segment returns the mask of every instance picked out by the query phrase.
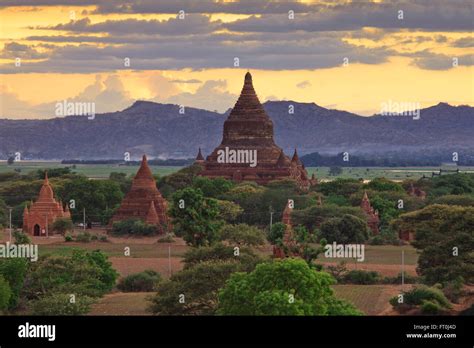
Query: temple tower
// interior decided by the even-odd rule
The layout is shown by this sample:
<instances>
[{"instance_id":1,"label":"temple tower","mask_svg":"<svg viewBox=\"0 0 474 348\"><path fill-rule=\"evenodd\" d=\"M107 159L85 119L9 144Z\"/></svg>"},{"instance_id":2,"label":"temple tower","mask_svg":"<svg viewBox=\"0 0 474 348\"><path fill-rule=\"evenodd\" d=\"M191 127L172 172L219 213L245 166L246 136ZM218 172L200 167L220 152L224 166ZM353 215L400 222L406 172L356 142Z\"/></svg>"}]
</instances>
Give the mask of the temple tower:
<instances>
[{"instance_id":1,"label":"temple tower","mask_svg":"<svg viewBox=\"0 0 474 348\"><path fill-rule=\"evenodd\" d=\"M156 186L156 182L148 165L147 159L146 155L143 155L142 161L139 169L132 182L131 188L122 201L120 206L110 221L109 226L112 226L114 222L132 219L139 219L147 223L158 226L159 233L164 233L170 229L170 220L167 214L167 203L158 190Z\"/></svg>"}]
</instances>

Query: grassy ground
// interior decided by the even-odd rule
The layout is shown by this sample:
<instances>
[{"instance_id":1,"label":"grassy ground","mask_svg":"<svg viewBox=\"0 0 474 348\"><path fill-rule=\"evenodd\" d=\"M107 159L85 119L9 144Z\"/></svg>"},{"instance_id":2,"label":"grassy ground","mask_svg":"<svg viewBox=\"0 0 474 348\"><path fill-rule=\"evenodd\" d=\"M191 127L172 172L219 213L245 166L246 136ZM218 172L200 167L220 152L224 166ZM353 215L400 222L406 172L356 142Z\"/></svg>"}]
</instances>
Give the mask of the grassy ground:
<instances>
[{"instance_id":1,"label":"grassy ground","mask_svg":"<svg viewBox=\"0 0 474 348\"><path fill-rule=\"evenodd\" d=\"M379 315L383 312L391 310L391 306L388 301L392 297L397 295L400 291L400 286L396 285L354 285L334 285L333 288L336 297L346 300L368 315Z\"/></svg>"},{"instance_id":2,"label":"grassy ground","mask_svg":"<svg viewBox=\"0 0 474 348\"><path fill-rule=\"evenodd\" d=\"M342 174L337 177L350 178L371 180L376 177L385 177L393 180L416 179L422 177L423 175L430 176L433 171L435 172L439 171L439 167L363 167L359 168L344 168ZM76 165L74 172L80 173L92 178L99 179L108 178L111 172L120 172L128 175L135 174L138 168L137 166L102 165L103 164L91 165ZM59 162L45 161L24 161L15 163L12 165L7 165L6 161L0 161L0 173L12 171L18 168L23 173L39 169L50 168L71 167L71 165L64 165ZM310 175L314 172L318 179L328 180L335 178L329 175L329 167L308 167L307 169ZM153 173L161 175L168 175L182 168L177 166L151 166ZM459 167L461 171L467 171L474 172L474 167Z\"/></svg>"},{"instance_id":3,"label":"grassy ground","mask_svg":"<svg viewBox=\"0 0 474 348\"><path fill-rule=\"evenodd\" d=\"M383 177L397 181L402 181L406 179L419 179L424 175L431 178L431 172L439 172L440 167L356 167L358 168L348 167L343 169L342 174L337 176L339 178L346 178L370 180L379 177ZM336 177L329 175L329 167L309 167L307 168L309 175L315 174L318 179L328 180L332 180ZM474 167L459 167L460 171L474 172Z\"/></svg>"},{"instance_id":4,"label":"grassy ground","mask_svg":"<svg viewBox=\"0 0 474 348\"><path fill-rule=\"evenodd\" d=\"M368 315L379 315L384 312L390 311L391 307L388 301L392 297L397 295L400 291L400 286L394 285L334 285L333 289L336 297L343 299L351 303L360 310ZM106 294L103 298L99 299L97 303L93 305L89 314L90 315L151 315L147 310L149 303L148 298L156 293L137 292L135 293L126 293L118 292L116 293Z\"/></svg>"},{"instance_id":5,"label":"grassy ground","mask_svg":"<svg viewBox=\"0 0 474 348\"><path fill-rule=\"evenodd\" d=\"M77 164L73 172L80 174L83 174L91 178L98 179L103 179L108 178L111 172L116 172L125 173L128 175L133 175L138 171L138 166L121 166L113 164L107 165L106 164L88 165ZM51 168L57 168L70 167L73 165L66 165L59 162L52 162L46 161L42 162L38 161L24 161L15 163L12 165L7 165L5 161L0 161L0 173L13 171L16 169L21 170L21 173L26 173L40 169ZM182 167L176 166L149 166L154 174L158 174L162 176L168 175L179 170Z\"/></svg>"},{"instance_id":6,"label":"grassy ground","mask_svg":"<svg viewBox=\"0 0 474 348\"><path fill-rule=\"evenodd\" d=\"M405 265L417 265L418 256L416 249L409 245L403 246L399 246L383 245L377 246L365 245L364 257L365 255L364 262L357 262L357 264L372 264L395 265L401 265L402 261L402 251L404 251L404 261ZM356 263L354 259L334 258L326 258L324 254L320 254L318 259L327 262L334 262L345 261L348 263Z\"/></svg>"},{"instance_id":7,"label":"grassy ground","mask_svg":"<svg viewBox=\"0 0 474 348\"><path fill-rule=\"evenodd\" d=\"M122 243L94 242L86 243L78 243L74 242L53 244L40 245L39 250L40 256L48 254L57 255L70 255L74 249L100 250L110 257L139 258L164 258L168 257L168 244L157 243L155 244L146 244L128 243L125 241ZM171 245L171 257L181 257L187 249L187 246L177 245ZM129 248L130 252L130 256L125 256L125 248Z\"/></svg>"},{"instance_id":8,"label":"grassy ground","mask_svg":"<svg viewBox=\"0 0 474 348\"><path fill-rule=\"evenodd\" d=\"M146 310L149 304L148 297L154 295L154 293L146 292L125 293L119 292L115 293L107 294L96 303L92 307L88 315L150 315L150 313Z\"/></svg>"}]
</instances>

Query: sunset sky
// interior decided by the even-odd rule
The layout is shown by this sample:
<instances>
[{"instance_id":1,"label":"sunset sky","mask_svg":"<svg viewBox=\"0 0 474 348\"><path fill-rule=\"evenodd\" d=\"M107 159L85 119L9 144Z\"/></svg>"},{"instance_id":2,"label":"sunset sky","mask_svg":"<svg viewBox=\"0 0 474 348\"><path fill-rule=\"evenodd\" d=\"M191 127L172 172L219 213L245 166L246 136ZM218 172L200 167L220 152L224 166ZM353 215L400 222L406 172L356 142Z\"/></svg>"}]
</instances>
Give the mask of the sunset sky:
<instances>
[{"instance_id":1,"label":"sunset sky","mask_svg":"<svg viewBox=\"0 0 474 348\"><path fill-rule=\"evenodd\" d=\"M192 106L222 112L233 106L242 86L244 74L248 69L252 72L255 88L261 100L292 100L300 102L313 102L323 107L345 110L363 115L371 115L380 111L381 104L388 101L421 103L422 108L443 102L455 105L474 105L474 67L473 2L469 0L355 1L273 1L249 0L233 1L201 0L77 0L0 0L0 118L54 118L54 104L62 100L95 102L97 112L120 111L139 99ZM239 58L240 67L234 67L234 58ZM20 66L15 66L15 58L21 58ZM123 65L126 58L130 58L130 66ZM180 11L185 11L184 19L179 18ZM294 11L294 19L289 17L289 11ZM346 57L349 65L343 64Z\"/></svg>"}]
</instances>

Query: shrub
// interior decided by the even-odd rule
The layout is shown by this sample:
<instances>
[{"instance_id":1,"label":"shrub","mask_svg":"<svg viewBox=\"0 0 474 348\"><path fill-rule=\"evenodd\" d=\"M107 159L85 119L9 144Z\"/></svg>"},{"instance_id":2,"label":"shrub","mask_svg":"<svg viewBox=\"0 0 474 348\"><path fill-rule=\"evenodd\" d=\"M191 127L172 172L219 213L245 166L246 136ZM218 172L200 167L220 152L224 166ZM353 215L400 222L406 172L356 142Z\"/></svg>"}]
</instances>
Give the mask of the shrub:
<instances>
[{"instance_id":1,"label":"shrub","mask_svg":"<svg viewBox=\"0 0 474 348\"><path fill-rule=\"evenodd\" d=\"M93 298L86 296L75 296L73 303L71 294L58 293L45 296L32 302L32 315L82 315L88 313L90 309L90 305L94 302Z\"/></svg>"},{"instance_id":2,"label":"shrub","mask_svg":"<svg viewBox=\"0 0 474 348\"><path fill-rule=\"evenodd\" d=\"M100 235L98 239L100 240L98 241L104 242L108 242L108 238L107 235Z\"/></svg>"},{"instance_id":3,"label":"shrub","mask_svg":"<svg viewBox=\"0 0 474 348\"><path fill-rule=\"evenodd\" d=\"M458 277L458 278L452 281L445 283L442 289L443 294L451 301L455 303L457 303L459 299L463 293L463 289L464 281L462 277Z\"/></svg>"},{"instance_id":4,"label":"shrub","mask_svg":"<svg viewBox=\"0 0 474 348\"><path fill-rule=\"evenodd\" d=\"M251 246L256 246L264 244L265 240L265 236L263 232L259 229L253 226L250 226L246 224L241 224L231 225L227 224L222 227L220 231L220 239L225 240L233 244Z\"/></svg>"},{"instance_id":5,"label":"shrub","mask_svg":"<svg viewBox=\"0 0 474 348\"><path fill-rule=\"evenodd\" d=\"M0 277L0 313L4 312L8 307L9 305L10 299L12 296L12 292L8 282L5 279L1 274Z\"/></svg>"},{"instance_id":6,"label":"shrub","mask_svg":"<svg viewBox=\"0 0 474 348\"><path fill-rule=\"evenodd\" d=\"M90 240L93 241L97 241L98 240L98 236L94 234L93 236L92 234Z\"/></svg>"},{"instance_id":7,"label":"shrub","mask_svg":"<svg viewBox=\"0 0 474 348\"><path fill-rule=\"evenodd\" d=\"M441 306L436 302L429 301L427 300L423 300L421 307L421 313L430 315L439 314L442 310Z\"/></svg>"},{"instance_id":8,"label":"shrub","mask_svg":"<svg viewBox=\"0 0 474 348\"><path fill-rule=\"evenodd\" d=\"M72 221L68 218L57 218L52 225L52 230L60 234L64 235L67 231L71 231L73 229L73 225Z\"/></svg>"},{"instance_id":9,"label":"shrub","mask_svg":"<svg viewBox=\"0 0 474 348\"><path fill-rule=\"evenodd\" d=\"M129 220L119 221L114 223L112 229L112 234L120 236L121 235L125 235L129 234L133 235L146 236L154 235L158 233L158 228L154 225L150 225L138 219L127 219Z\"/></svg>"},{"instance_id":10,"label":"shrub","mask_svg":"<svg viewBox=\"0 0 474 348\"><path fill-rule=\"evenodd\" d=\"M88 232L81 232L83 233L79 233L76 237L76 241L78 242L89 243L91 240L91 234Z\"/></svg>"},{"instance_id":11,"label":"shrub","mask_svg":"<svg viewBox=\"0 0 474 348\"><path fill-rule=\"evenodd\" d=\"M31 242L31 241L27 234L17 230L16 229L13 233L13 236L16 244L30 244Z\"/></svg>"},{"instance_id":12,"label":"shrub","mask_svg":"<svg viewBox=\"0 0 474 348\"><path fill-rule=\"evenodd\" d=\"M173 243L176 241L173 238L174 235L171 233L169 233L164 236L158 239L157 243Z\"/></svg>"},{"instance_id":13,"label":"shrub","mask_svg":"<svg viewBox=\"0 0 474 348\"><path fill-rule=\"evenodd\" d=\"M438 313L444 309L450 309L451 305L449 301L445 296L439 289L432 287L428 287L424 285L420 285L403 294L403 304L398 303L398 297L394 297L389 300L390 304L396 309L400 312L410 308L421 306L420 310L427 315L430 311L434 311L432 314ZM437 305L439 308L434 308L433 304ZM421 307L425 306L425 308Z\"/></svg>"},{"instance_id":14,"label":"shrub","mask_svg":"<svg viewBox=\"0 0 474 348\"><path fill-rule=\"evenodd\" d=\"M8 283L12 293L9 300L9 309L14 309L18 304L20 292L21 292L25 281L25 277L27 273L28 267L28 262L26 259L18 258L11 258L7 259L0 259L0 274Z\"/></svg>"},{"instance_id":15,"label":"shrub","mask_svg":"<svg viewBox=\"0 0 474 348\"><path fill-rule=\"evenodd\" d=\"M445 296L440 290L432 287L423 286L419 286L404 294L405 303L409 305L421 305L424 300L435 301L442 306L446 308L450 308L451 306L448 299Z\"/></svg>"},{"instance_id":16,"label":"shrub","mask_svg":"<svg viewBox=\"0 0 474 348\"><path fill-rule=\"evenodd\" d=\"M157 285L161 280L160 274L152 270L146 270L146 271L129 275L126 277L120 280L117 286L118 289L125 292L148 292L155 291Z\"/></svg>"},{"instance_id":17,"label":"shrub","mask_svg":"<svg viewBox=\"0 0 474 348\"><path fill-rule=\"evenodd\" d=\"M64 236L65 242L71 242L73 241L73 237L69 234L67 234Z\"/></svg>"},{"instance_id":18,"label":"shrub","mask_svg":"<svg viewBox=\"0 0 474 348\"><path fill-rule=\"evenodd\" d=\"M397 276L393 277L385 277L382 279L382 283L387 284L401 284L402 282L402 276L400 272ZM420 282L420 278L416 276L408 275L410 274L405 274L404 277L404 283L407 284L413 284L418 283Z\"/></svg>"},{"instance_id":19,"label":"shrub","mask_svg":"<svg viewBox=\"0 0 474 348\"><path fill-rule=\"evenodd\" d=\"M381 277L379 273L374 271L356 270L352 270L348 272L343 276L343 281L346 283L366 285L374 284L378 283L381 279Z\"/></svg>"},{"instance_id":20,"label":"shrub","mask_svg":"<svg viewBox=\"0 0 474 348\"><path fill-rule=\"evenodd\" d=\"M24 295L29 299L35 300L47 296L54 293L67 294L84 295L92 297L98 297L109 291L115 286L115 282L118 275L108 260L107 256L98 250L89 252L82 250L74 249L71 256L67 256L51 255L41 256L37 262L32 263L25 283L28 285L23 288Z\"/></svg>"},{"instance_id":21,"label":"shrub","mask_svg":"<svg viewBox=\"0 0 474 348\"><path fill-rule=\"evenodd\" d=\"M343 244L346 243L364 243L368 238L369 231L366 221L353 215L346 214L341 217L331 218L321 224L321 237L325 238L330 243L335 242Z\"/></svg>"}]
</instances>

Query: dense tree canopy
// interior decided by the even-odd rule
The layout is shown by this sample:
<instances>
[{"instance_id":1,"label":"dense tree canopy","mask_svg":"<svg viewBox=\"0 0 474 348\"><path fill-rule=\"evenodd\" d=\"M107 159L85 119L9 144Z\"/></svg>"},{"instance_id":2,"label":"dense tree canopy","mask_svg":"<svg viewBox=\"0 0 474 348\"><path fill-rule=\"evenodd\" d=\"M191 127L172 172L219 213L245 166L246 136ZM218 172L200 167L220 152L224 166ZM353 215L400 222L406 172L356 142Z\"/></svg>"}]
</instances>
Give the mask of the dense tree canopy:
<instances>
[{"instance_id":1,"label":"dense tree canopy","mask_svg":"<svg viewBox=\"0 0 474 348\"><path fill-rule=\"evenodd\" d=\"M199 189L186 188L178 191L173 195L173 203L169 213L173 218L173 224L176 235L182 237L189 245L196 246L210 245L218 239L218 232L223 222L219 217L219 211L217 199L209 198L205 198L201 190Z\"/></svg>"},{"instance_id":2,"label":"dense tree canopy","mask_svg":"<svg viewBox=\"0 0 474 348\"><path fill-rule=\"evenodd\" d=\"M414 231L415 239L412 245L421 250L418 262L417 272L424 277L428 283L444 282L455 280L460 276L469 282L474 282L474 207L467 207L443 205L431 205L423 209L402 215L393 224L398 231Z\"/></svg>"},{"instance_id":3,"label":"dense tree canopy","mask_svg":"<svg viewBox=\"0 0 474 348\"><path fill-rule=\"evenodd\" d=\"M257 265L255 270L249 273L234 273L226 283L224 288L219 292L219 305L218 314L225 315L356 315L360 313L352 306L335 298L330 286L336 281L326 272L317 272L302 260L294 259L286 259Z\"/></svg>"}]
</instances>

